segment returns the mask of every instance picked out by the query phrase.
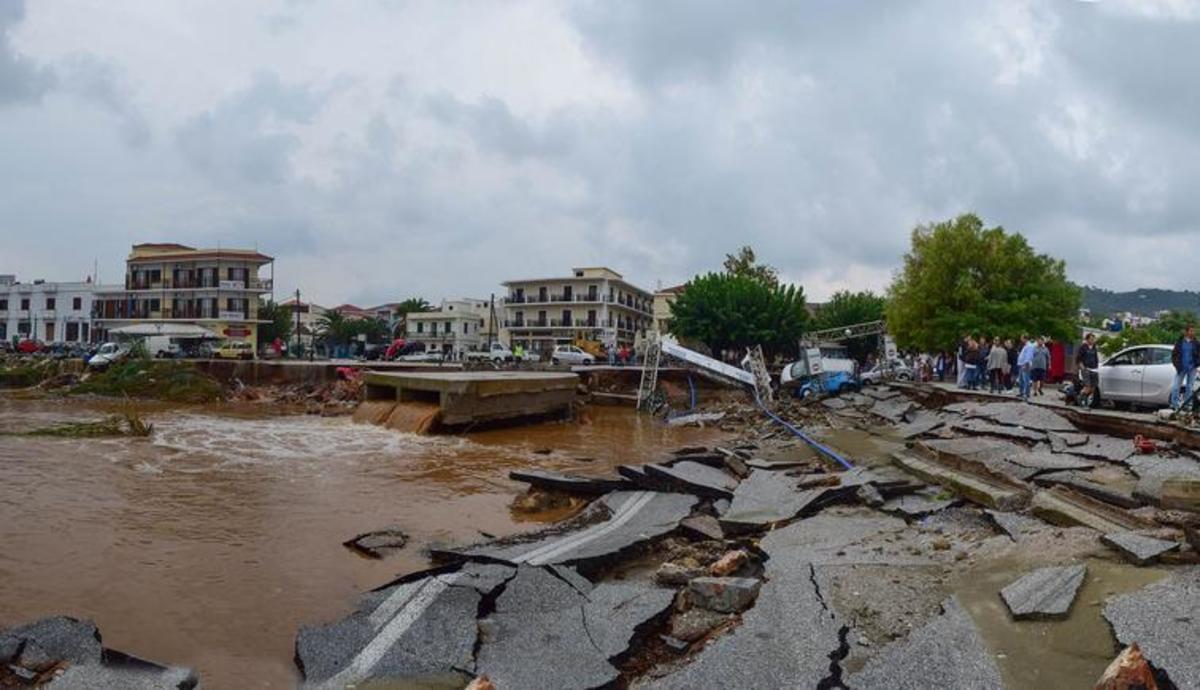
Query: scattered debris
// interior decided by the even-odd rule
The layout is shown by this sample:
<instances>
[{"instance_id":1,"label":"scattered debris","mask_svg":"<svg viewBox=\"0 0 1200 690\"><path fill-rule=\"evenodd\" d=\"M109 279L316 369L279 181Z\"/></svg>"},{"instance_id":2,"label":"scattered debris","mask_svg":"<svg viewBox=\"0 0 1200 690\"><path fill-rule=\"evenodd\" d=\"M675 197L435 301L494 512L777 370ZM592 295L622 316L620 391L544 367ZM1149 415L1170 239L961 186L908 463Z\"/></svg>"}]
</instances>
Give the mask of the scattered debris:
<instances>
[{"instance_id":1,"label":"scattered debris","mask_svg":"<svg viewBox=\"0 0 1200 690\"><path fill-rule=\"evenodd\" d=\"M344 546L361 555L373 559L380 559L404 548L407 542L407 536L398 529L385 529L361 534L342 543Z\"/></svg>"},{"instance_id":2,"label":"scattered debris","mask_svg":"<svg viewBox=\"0 0 1200 690\"><path fill-rule=\"evenodd\" d=\"M749 562L749 554L743 550L734 550L726 553L719 559L709 567L709 572L712 576L719 577L725 577L734 574Z\"/></svg>"},{"instance_id":3,"label":"scattered debris","mask_svg":"<svg viewBox=\"0 0 1200 690\"><path fill-rule=\"evenodd\" d=\"M1105 670L1101 677L1097 682L1094 690L1158 690L1158 686L1153 674L1136 641L1123 650Z\"/></svg>"},{"instance_id":4,"label":"scattered debris","mask_svg":"<svg viewBox=\"0 0 1200 690\"><path fill-rule=\"evenodd\" d=\"M1179 690L1195 690L1200 687L1200 654L1196 653L1195 641L1200 640L1200 567L1191 567L1133 593L1118 596L1109 600L1103 610L1104 617L1109 621L1119 642L1124 645L1138 644L1145 659L1157 669L1164 673Z\"/></svg>"},{"instance_id":5,"label":"scattered debris","mask_svg":"<svg viewBox=\"0 0 1200 690\"><path fill-rule=\"evenodd\" d=\"M691 604L707 610L723 613L736 613L747 609L757 597L762 584L760 580L752 578L726 577L711 577L705 576L692 579L688 584L688 597Z\"/></svg>"}]
</instances>

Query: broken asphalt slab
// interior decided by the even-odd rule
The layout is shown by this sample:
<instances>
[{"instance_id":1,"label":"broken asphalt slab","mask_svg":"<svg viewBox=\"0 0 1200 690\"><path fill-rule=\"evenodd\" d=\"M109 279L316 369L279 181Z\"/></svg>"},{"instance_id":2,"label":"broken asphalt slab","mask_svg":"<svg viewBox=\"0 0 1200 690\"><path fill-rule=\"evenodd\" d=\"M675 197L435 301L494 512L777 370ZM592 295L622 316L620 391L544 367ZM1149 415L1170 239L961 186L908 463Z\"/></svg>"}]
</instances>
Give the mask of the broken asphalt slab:
<instances>
[{"instance_id":1,"label":"broken asphalt slab","mask_svg":"<svg viewBox=\"0 0 1200 690\"><path fill-rule=\"evenodd\" d=\"M1012 541L1017 542L1028 536L1049 528L1049 524L1037 519L1016 513L991 510L985 510L986 514L998 528L1008 536Z\"/></svg>"},{"instance_id":2,"label":"broken asphalt slab","mask_svg":"<svg viewBox=\"0 0 1200 690\"><path fill-rule=\"evenodd\" d=\"M1102 435L1062 434L1051 433L1049 436L1052 450L1056 453L1070 454L1115 463L1123 462L1135 453L1131 440Z\"/></svg>"},{"instance_id":3,"label":"broken asphalt slab","mask_svg":"<svg viewBox=\"0 0 1200 690\"><path fill-rule=\"evenodd\" d=\"M580 528L565 532L558 528L491 541L467 547L430 550L438 559L457 560L465 559L537 565L550 564L581 564L614 557L628 548L651 541L677 529L681 521L689 515L699 499L687 494L636 491L607 494L587 510L593 517L599 513L604 518L583 528L583 520L571 524Z\"/></svg>"},{"instance_id":4,"label":"broken asphalt slab","mask_svg":"<svg viewBox=\"0 0 1200 690\"><path fill-rule=\"evenodd\" d=\"M974 418L954 421L950 426L950 430L966 434L1001 437L1036 443L1047 439L1045 432L1015 426L1000 424Z\"/></svg>"},{"instance_id":5,"label":"broken asphalt slab","mask_svg":"<svg viewBox=\"0 0 1200 690\"><path fill-rule=\"evenodd\" d=\"M509 473L509 478L542 489L557 491L579 495L601 495L616 491L628 490L633 487L630 481L622 477L592 477L539 470L514 470Z\"/></svg>"},{"instance_id":6,"label":"broken asphalt slab","mask_svg":"<svg viewBox=\"0 0 1200 690\"><path fill-rule=\"evenodd\" d=\"M905 638L886 647L868 661L860 672L850 675L844 683L847 688L869 690L925 690L935 688L969 688L973 690L997 690L1005 688L1000 672L970 617L953 596L942 604L943 613Z\"/></svg>"},{"instance_id":7,"label":"broken asphalt slab","mask_svg":"<svg viewBox=\"0 0 1200 690\"><path fill-rule=\"evenodd\" d=\"M1176 550L1181 546L1178 542L1152 538L1129 531L1124 531L1106 534L1102 538L1103 543L1117 550L1128 560L1138 565L1146 565L1152 563L1160 556L1165 553Z\"/></svg>"},{"instance_id":8,"label":"broken asphalt slab","mask_svg":"<svg viewBox=\"0 0 1200 690\"><path fill-rule=\"evenodd\" d=\"M1139 477L1133 495L1150 503L1167 507L1166 503L1176 503L1172 500L1181 498L1186 494L1180 494L1179 489L1196 482L1200 482L1200 463L1190 457L1175 457L1152 454L1148 455L1135 455L1130 456L1126 461L1127 466ZM1189 508L1187 501L1182 501L1176 507ZM1191 509L1196 509L1194 504Z\"/></svg>"},{"instance_id":9,"label":"broken asphalt slab","mask_svg":"<svg viewBox=\"0 0 1200 690\"><path fill-rule=\"evenodd\" d=\"M1014 618L1018 620L1029 619L1066 618L1086 575L1086 565L1079 565L1044 567L1030 572L1002 589L1000 595Z\"/></svg>"},{"instance_id":10,"label":"broken asphalt slab","mask_svg":"<svg viewBox=\"0 0 1200 690\"><path fill-rule=\"evenodd\" d=\"M915 438L943 427L947 422L946 416L925 411L921 411L911 418L911 420L897 426L894 431L900 438L907 439Z\"/></svg>"},{"instance_id":11,"label":"broken asphalt slab","mask_svg":"<svg viewBox=\"0 0 1200 690\"><path fill-rule=\"evenodd\" d=\"M385 529L361 534L349 540L343 542L343 546L367 558L380 559L404 548L407 542L407 536L398 529Z\"/></svg>"},{"instance_id":12,"label":"broken asphalt slab","mask_svg":"<svg viewBox=\"0 0 1200 690\"><path fill-rule=\"evenodd\" d=\"M1039 475L1033 480L1038 484L1044 486L1060 485L1069 488L1086 496L1127 509L1137 508L1143 505L1143 501L1135 497L1132 492L1093 481L1082 473L1073 471L1057 471Z\"/></svg>"},{"instance_id":13,"label":"broken asphalt slab","mask_svg":"<svg viewBox=\"0 0 1200 690\"><path fill-rule=\"evenodd\" d=\"M605 687L616 681L620 673L609 661L628 650L639 628L663 614L671 607L676 591L637 583L602 583L587 591L581 591L547 569L521 566L496 600L495 611L480 623L481 639L475 671L490 678L497 688L527 688L531 690Z\"/></svg>"},{"instance_id":14,"label":"broken asphalt slab","mask_svg":"<svg viewBox=\"0 0 1200 690\"><path fill-rule=\"evenodd\" d=\"M669 466L653 464L645 465L644 468L648 475L661 480L680 491L708 498L731 499L739 481L723 470L699 462L683 461Z\"/></svg>"},{"instance_id":15,"label":"broken asphalt slab","mask_svg":"<svg viewBox=\"0 0 1200 690\"><path fill-rule=\"evenodd\" d=\"M837 486L822 486L804 490L797 489L797 480L779 472L755 469L738 487L734 494L731 506L720 518L720 525L729 534L757 530L773 524L793 519L805 512L815 510L829 500L852 493L854 489Z\"/></svg>"},{"instance_id":16,"label":"broken asphalt slab","mask_svg":"<svg viewBox=\"0 0 1200 690\"><path fill-rule=\"evenodd\" d=\"M1018 486L998 481L994 478L958 469L934 460L908 453L897 452L892 455L893 462L902 469L929 483L940 485L966 499L989 508L1007 511L1019 509L1029 502L1029 492Z\"/></svg>"},{"instance_id":17,"label":"broken asphalt slab","mask_svg":"<svg viewBox=\"0 0 1200 690\"><path fill-rule=\"evenodd\" d=\"M1109 599L1102 613L1109 623L1122 646L1137 642L1145 657L1153 666L1166 674L1178 690L1200 690L1200 567L1191 567L1135 592Z\"/></svg>"},{"instance_id":18,"label":"broken asphalt slab","mask_svg":"<svg viewBox=\"0 0 1200 690\"><path fill-rule=\"evenodd\" d=\"M498 589L515 574L515 568L492 564L466 564L460 572L436 572L417 575L363 596L356 611L342 620L328 625L301 629L296 640L295 658L307 688L340 688L370 680L393 682L415 682L425 678L461 674L465 683L473 672L477 629L476 623L481 600Z\"/></svg>"},{"instance_id":19,"label":"broken asphalt slab","mask_svg":"<svg viewBox=\"0 0 1200 690\"><path fill-rule=\"evenodd\" d=\"M131 690L173 689L188 690L199 686L198 676L190 669L163 666L103 647L100 633L93 622L62 616L43 619L0 631L0 666L28 673L31 677L44 670L59 666L61 673L53 675L51 681L42 686L56 690L81 690L95 688L127 688Z\"/></svg>"},{"instance_id":20,"label":"broken asphalt slab","mask_svg":"<svg viewBox=\"0 0 1200 690\"><path fill-rule=\"evenodd\" d=\"M946 412L958 413L968 417L984 418L998 424L1023 427L1027 429L1046 432L1050 431L1072 433L1078 432L1075 426L1064 417L1053 411L1039 405L1017 402L992 402L986 403L964 402L945 406L941 409Z\"/></svg>"},{"instance_id":21,"label":"broken asphalt slab","mask_svg":"<svg viewBox=\"0 0 1200 690\"><path fill-rule=\"evenodd\" d=\"M883 512L900 514L910 517L919 517L942 510L959 502L955 496L943 497L942 490L927 489L911 494L899 496L888 500L879 507Z\"/></svg>"}]
</instances>

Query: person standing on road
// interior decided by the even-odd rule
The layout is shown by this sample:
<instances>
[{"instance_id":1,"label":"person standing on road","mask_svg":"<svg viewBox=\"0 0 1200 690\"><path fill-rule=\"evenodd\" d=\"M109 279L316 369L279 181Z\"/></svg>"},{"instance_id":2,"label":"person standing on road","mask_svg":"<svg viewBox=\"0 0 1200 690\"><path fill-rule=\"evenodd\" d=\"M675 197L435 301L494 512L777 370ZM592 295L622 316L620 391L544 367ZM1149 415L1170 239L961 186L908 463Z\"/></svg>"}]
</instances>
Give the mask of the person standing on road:
<instances>
[{"instance_id":1,"label":"person standing on road","mask_svg":"<svg viewBox=\"0 0 1200 690\"><path fill-rule=\"evenodd\" d=\"M966 387L968 371L966 364L966 358L969 347L970 337L969 334L963 336L958 345L956 362L957 364L957 384L960 389Z\"/></svg>"},{"instance_id":2,"label":"person standing on road","mask_svg":"<svg viewBox=\"0 0 1200 690\"><path fill-rule=\"evenodd\" d=\"M1177 411L1190 397L1195 388L1196 370L1200 363L1200 348L1195 338L1194 327L1191 323L1185 327L1184 335L1175 343L1172 354L1172 363L1176 372L1170 394L1170 406Z\"/></svg>"},{"instance_id":3,"label":"person standing on road","mask_svg":"<svg viewBox=\"0 0 1200 690\"><path fill-rule=\"evenodd\" d=\"M1019 355L1018 348L1015 346L1012 337L1005 340L1005 348L1008 354L1008 369L1006 377L1006 389L1009 393L1014 389L1018 376L1017 360Z\"/></svg>"},{"instance_id":4,"label":"person standing on road","mask_svg":"<svg viewBox=\"0 0 1200 690\"><path fill-rule=\"evenodd\" d=\"M1050 354L1044 337L1039 337L1036 344L1036 348L1032 362L1032 378L1034 389L1034 394L1039 396L1043 395L1043 383L1045 380L1049 366Z\"/></svg>"},{"instance_id":5,"label":"person standing on road","mask_svg":"<svg viewBox=\"0 0 1200 690\"><path fill-rule=\"evenodd\" d=\"M988 365L991 349L989 340L986 335L980 338L979 349L979 361L976 373L978 388L981 389L985 388L988 382Z\"/></svg>"},{"instance_id":6,"label":"person standing on road","mask_svg":"<svg viewBox=\"0 0 1200 690\"><path fill-rule=\"evenodd\" d=\"M1096 381L1096 370L1099 366L1099 358L1095 343L1095 335L1089 332L1077 352L1075 360L1077 371L1081 384L1080 398L1093 394ZM1094 407L1094 395L1091 399Z\"/></svg>"},{"instance_id":7,"label":"person standing on road","mask_svg":"<svg viewBox=\"0 0 1200 690\"><path fill-rule=\"evenodd\" d=\"M966 349L964 357L964 368L965 372L964 379L968 390L976 390L978 385L979 378L977 372L983 365L980 356L979 343L973 338L969 337L966 342Z\"/></svg>"},{"instance_id":8,"label":"person standing on road","mask_svg":"<svg viewBox=\"0 0 1200 690\"><path fill-rule=\"evenodd\" d=\"M1003 389L1004 378L1008 371L1008 356L1007 351L998 337L988 356L988 362L987 366L989 375L991 393L998 393Z\"/></svg>"},{"instance_id":9,"label":"person standing on road","mask_svg":"<svg viewBox=\"0 0 1200 690\"><path fill-rule=\"evenodd\" d=\"M1029 401L1033 359L1036 352L1036 344L1030 340L1029 336L1023 335L1021 338L1021 348L1018 358L1018 366L1020 381L1020 397L1027 402Z\"/></svg>"}]
</instances>

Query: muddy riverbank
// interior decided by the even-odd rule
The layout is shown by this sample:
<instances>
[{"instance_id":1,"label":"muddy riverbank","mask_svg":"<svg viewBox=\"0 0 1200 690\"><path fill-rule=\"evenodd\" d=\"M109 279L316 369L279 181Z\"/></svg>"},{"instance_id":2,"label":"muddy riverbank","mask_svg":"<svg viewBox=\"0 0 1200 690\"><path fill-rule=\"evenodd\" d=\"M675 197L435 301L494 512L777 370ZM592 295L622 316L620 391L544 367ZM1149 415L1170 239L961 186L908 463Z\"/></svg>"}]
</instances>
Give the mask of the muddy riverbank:
<instances>
[{"instance_id":1,"label":"muddy riverbank","mask_svg":"<svg viewBox=\"0 0 1200 690\"><path fill-rule=\"evenodd\" d=\"M102 628L105 645L198 670L206 688L294 687L297 677L292 658L296 632L301 626L338 619L351 607L358 593L428 565L423 549L432 544L465 542L528 529L562 514L513 513L511 503L524 486L506 479L511 469L537 468L601 473L633 458L651 458L677 446L721 439L719 431L668 428L618 408L593 408L582 423L557 423L453 437L419 437L352 422L348 417L274 416L257 404L179 407L143 403L141 410L156 429L150 438L75 439L0 437L0 628L58 613L91 618ZM0 427L16 430L103 417L120 403L56 399L20 400L0 396ZM384 560L363 559L340 544L358 533L396 526L410 537L405 549Z\"/></svg>"}]
</instances>

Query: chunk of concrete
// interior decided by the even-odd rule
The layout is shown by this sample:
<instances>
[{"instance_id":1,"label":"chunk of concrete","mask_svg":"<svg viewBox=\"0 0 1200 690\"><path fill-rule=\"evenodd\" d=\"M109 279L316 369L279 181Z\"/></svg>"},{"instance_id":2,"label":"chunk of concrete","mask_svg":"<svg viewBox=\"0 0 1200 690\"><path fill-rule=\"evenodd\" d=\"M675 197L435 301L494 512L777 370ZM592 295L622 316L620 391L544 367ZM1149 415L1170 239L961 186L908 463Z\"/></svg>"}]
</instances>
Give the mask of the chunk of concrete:
<instances>
[{"instance_id":1,"label":"chunk of concrete","mask_svg":"<svg viewBox=\"0 0 1200 690\"><path fill-rule=\"evenodd\" d=\"M1036 443L1046 440L1046 432L1020 427L994 423L980 419L966 419L953 422L950 427L952 431L973 435L994 436Z\"/></svg>"},{"instance_id":2,"label":"chunk of concrete","mask_svg":"<svg viewBox=\"0 0 1200 690\"><path fill-rule=\"evenodd\" d=\"M674 531L697 503L697 497L685 494L640 491L636 492L617 492L600 499L597 509L605 515L603 519L588 526L566 532L556 529L501 539L463 548L431 550L438 558L453 560L469 559L512 563L580 565L614 557L626 549L652 541Z\"/></svg>"},{"instance_id":3,"label":"chunk of concrete","mask_svg":"<svg viewBox=\"0 0 1200 690\"><path fill-rule=\"evenodd\" d=\"M1086 575L1086 565L1074 565L1039 568L1025 575L1002 589L1000 594L1015 619L1046 618L1063 618L1067 616Z\"/></svg>"},{"instance_id":4,"label":"chunk of concrete","mask_svg":"<svg viewBox=\"0 0 1200 690\"><path fill-rule=\"evenodd\" d=\"M757 597L761 586L761 581L753 578L725 577L706 577L695 578L688 583L688 597L692 604L704 609L721 613L736 613L749 608Z\"/></svg>"},{"instance_id":5,"label":"chunk of concrete","mask_svg":"<svg viewBox=\"0 0 1200 690\"><path fill-rule=\"evenodd\" d=\"M924 458L905 452L892 453L892 458L897 466L927 482L940 485L973 502L989 508L1008 511L1020 509L1029 501L1029 495L1027 491L1017 486L1011 486L987 477L950 467L937 461Z\"/></svg>"},{"instance_id":6,"label":"chunk of concrete","mask_svg":"<svg viewBox=\"0 0 1200 690\"><path fill-rule=\"evenodd\" d=\"M727 615L700 608L693 608L675 616L671 622L671 636L686 642L694 642L707 634L715 628L729 620Z\"/></svg>"},{"instance_id":7,"label":"chunk of concrete","mask_svg":"<svg viewBox=\"0 0 1200 690\"><path fill-rule=\"evenodd\" d=\"M895 430L896 434L904 439L914 438L936 430L944 426L947 420L943 415L924 411L915 415L912 420L898 425Z\"/></svg>"},{"instance_id":8,"label":"chunk of concrete","mask_svg":"<svg viewBox=\"0 0 1200 690\"><path fill-rule=\"evenodd\" d=\"M1072 433L1050 432L1048 436L1053 452L1066 452L1069 448L1073 448L1084 445L1088 442L1089 438L1088 434L1078 433Z\"/></svg>"},{"instance_id":9,"label":"chunk of concrete","mask_svg":"<svg viewBox=\"0 0 1200 690\"><path fill-rule=\"evenodd\" d=\"M1066 440L1059 440L1056 444L1055 437L1051 435L1051 446L1053 451L1057 453L1065 453L1115 463L1123 462L1133 455L1134 451L1132 440L1103 435L1092 435L1085 438L1084 442L1071 444L1078 439L1068 434Z\"/></svg>"},{"instance_id":10,"label":"chunk of concrete","mask_svg":"<svg viewBox=\"0 0 1200 690\"><path fill-rule=\"evenodd\" d=\"M911 400L901 396L897 396L890 399L877 400L871 407L869 411L871 414L884 419L894 424L899 424L903 422L906 415L917 407Z\"/></svg>"},{"instance_id":11,"label":"chunk of concrete","mask_svg":"<svg viewBox=\"0 0 1200 690\"><path fill-rule=\"evenodd\" d=\"M1049 528L1047 524L1040 520L1016 513L991 510L984 511L996 526L1009 537L1012 541L1017 542L1039 531Z\"/></svg>"},{"instance_id":12,"label":"chunk of concrete","mask_svg":"<svg viewBox=\"0 0 1200 690\"><path fill-rule=\"evenodd\" d=\"M632 488L630 481L622 477L593 477L540 470L514 470L509 473L509 479L529 484L538 488L578 495L600 495Z\"/></svg>"},{"instance_id":13,"label":"chunk of concrete","mask_svg":"<svg viewBox=\"0 0 1200 690\"><path fill-rule=\"evenodd\" d=\"M943 613L907 637L886 647L868 661L859 673L851 674L846 681L846 687L898 690L925 690L933 688L970 688L974 690L999 690L1005 687L998 667L969 616L954 597L943 603Z\"/></svg>"},{"instance_id":14,"label":"chunk of concrete","mask_svg":"<svg viewBox=\"0 0 1200 690\"><path fill-rule=\"evenodd\" d=\"M1179 549L1180 544L1177 542L1152 538L1129 531L1123 531L1103 535L1102 541L1107 545L1117 550L1128 560L1138 565L1146 565L1154 561L1162 554Z\"/></svg>"},{"instance_id":15,"label":"chunk of concrete","mask_svg":"<svg viewBox=\"0 0 1200 690\"><path fill-rule=\"evenodd\" d=\"M1043 486L1061 485L1082 494L1113 505L1128 509L1138 508L1143 505L1142 501L1135 497L1132 492L1115 487L1093 481L1082 473L1073 471L1058 471L1039 475L1035 479L1036 483Z\"/></svg>"},{"instance_id":16,"label":"chunk of concrete","mask_svg":"<svg viewBox=\"0 0 1200 690\"><path fill-rule=\"evenodd\" d=\"M703 568L686 566L672 561L661 563L655 572L654 578L657 583L666 586L679 587L686 586L692 579L705 576L706 572Z\"/></svg>"},{"instance_id":17,"label":"chunk of concrete","mask_svg":"<svg viewBox=\"0 0 1200 690\"><path fill-rule=\"evenodd\" d=\"M702 539L720 540L724 538L724 533L717 518L706 514L700 514L688 517L680 522L680 528L687 534L695 538Z\"/></svg>"},{"instance_id":18,"label":"chunk of concrete","mask_svg":"<svg viewBox=\"0 0 1200 690\"><path fill-rule=\"evenodd\" d=\"M738 480L722 470L701 463L689 461L682 461L669 466L650 464L643 467L648 475L662 480L681 491L704 497L720 499L731 499L738 484Z\"/></svg>"},{"instance_id":19,"label":"chunk of concrete","mask_svg":"<svg viewBox=\"0 0 1200 690\"><path fill-rule=\"evenodd\" d=\"M953 497L942 497L941 490L927 489L913 494L903 495L887 500L879 509L885 512L900 514L914 518L919 517L942 510L951 506L959 501Z\"/></svg>"},{"instance_id":20,"label":"chunk of concrete","mask_svg":"<svg viewBox=\"0 0 1200 690\"><path fill-rule=\"evenodd\" d=\"M959 408L967 417L982 417L1001 425L1018 426L1039 431L1049 431L1073 433L1079 431L1065 417L1045 407L1021 402L991 402L979 404L970 403Z\"/></svg>"},{"instance_id":21,"label":"chunk of concrete","mask_svg":"<svg viewBox=\"0 0 1200 690\"><path fill-rule=\"evenodd\" d=\"M1200 567L1191 567L1135 592L1118 596L1109 600L1103 610L1104 617L1109 621L1117 638L1122 645L1138 644L1147 660L1156 668L1165 673L1179 690L1200 690Z\"/></svg>"},{"instance_id":22,"label":"chunk of concrete","mask_svg":"<svg viewBox=\"0 0 1200 690\"><path fill-rule=\"evenodd\" d=\"M1036 492L1031 503L1032 512L1038 517L1052 524L1060 526L1085 526L1104 533L1117 532L1148 528L1150 524L1125 511L1056 485L1050 489Z\"/></svg>"}]
</instances>

